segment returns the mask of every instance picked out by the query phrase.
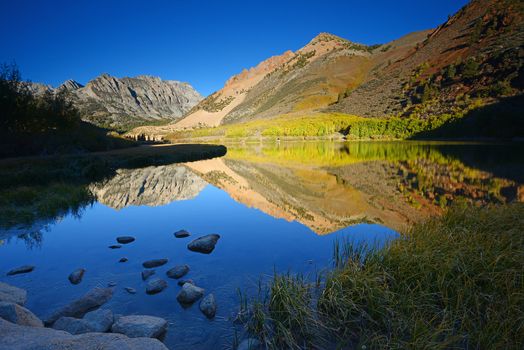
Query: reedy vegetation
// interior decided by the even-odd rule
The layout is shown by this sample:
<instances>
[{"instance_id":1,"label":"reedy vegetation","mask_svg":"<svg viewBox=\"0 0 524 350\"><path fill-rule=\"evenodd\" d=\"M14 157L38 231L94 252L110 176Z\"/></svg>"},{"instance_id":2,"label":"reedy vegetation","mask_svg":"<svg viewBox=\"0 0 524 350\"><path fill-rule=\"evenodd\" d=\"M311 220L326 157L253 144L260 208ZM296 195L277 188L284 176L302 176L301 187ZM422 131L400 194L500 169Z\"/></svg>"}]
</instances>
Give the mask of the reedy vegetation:
<instances>
[{"instance_id":1,"label":"reedy vegetation","mask_svg":"<svg viewBox=\"0 0 524 350\"><path fill-rule=\"evenodd\" d=\"M524 345L524 236L524 205L518 203L505 206L469 207L457 205L442 216L414 226L411 230L382 250L358 248L346 242L335 246L335 267L324 278L313 283L301 276L275 275L267 290L250 305L244 300L243 315L249 315L245 327L273 349L334 348L350 348L438 349L461 348L469 349L486 348L521 349Z\"/></svg>"}]
</instances>

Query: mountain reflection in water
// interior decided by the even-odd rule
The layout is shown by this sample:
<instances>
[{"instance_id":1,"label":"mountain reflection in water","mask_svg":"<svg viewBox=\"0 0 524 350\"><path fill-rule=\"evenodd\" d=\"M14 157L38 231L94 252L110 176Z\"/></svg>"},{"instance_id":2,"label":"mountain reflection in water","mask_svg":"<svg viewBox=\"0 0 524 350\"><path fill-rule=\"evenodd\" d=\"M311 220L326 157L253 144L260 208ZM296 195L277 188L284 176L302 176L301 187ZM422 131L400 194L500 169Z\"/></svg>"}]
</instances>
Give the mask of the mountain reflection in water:
<instances>
[{"instance_id":1,"label":"mountain reflection in water","mask_svg":"<svg viewBox=\"0 0 524 350\"><path fill-rule=\"evenodd\" d=\"M174 201L194 198L205 186L206 182L227 192L235 201L260 210L274 217L302 223L318 234L326 234L357 223L378 223L399 231L404 230L408 225L431 215L438 214L455 201L468 201L479 205L524 200L524 187L522 183L522 158L517 146L510 153L507 145L416 143L412 142L322 143L307 142L269 145L229 146L225 157L174 165L119 170L115 177L105 182L94 184L90 187L99 202L118 209L131 205L159 206Z\"/></svg>"}]
</instances>

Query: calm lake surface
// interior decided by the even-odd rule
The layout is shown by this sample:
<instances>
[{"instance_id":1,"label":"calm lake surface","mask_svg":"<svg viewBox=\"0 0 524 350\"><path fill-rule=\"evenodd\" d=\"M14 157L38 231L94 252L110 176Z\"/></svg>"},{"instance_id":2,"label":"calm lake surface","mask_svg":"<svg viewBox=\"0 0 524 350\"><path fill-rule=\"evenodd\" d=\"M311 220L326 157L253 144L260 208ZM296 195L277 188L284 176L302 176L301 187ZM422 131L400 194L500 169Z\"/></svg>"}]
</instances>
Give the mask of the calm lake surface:
<instances>
[{"instance_id":1,"label":"calm lake surface","mask_svg":"<svg viewBox=\"0 0 524 350\"><path fill-rule=\"evenodd\" d=\"M350 143L309 142L303 143L258 144L246 146L228 146L228 152L224 157L187 163L120 169L112 177L86 185L97 198L73 213L66 210L58 217L41 219L26 225L0 225L0 281L24 288L28 291L27 307L43 319L59 307L80 296L93 287L116 282L114 297L103 307L119 314L143 314L164 317L171 323L164 342L170 348L212 349L230 347L234 332L231 317L239 308L238 288L250 296L257 293L259 280L267 280L275 271L301 273L311 278L332 266L332 253L335 240L350 240L356 243L381 246L395 238L411 224L433 215L440 215L446 207L457 201L464 201L478 205L524 200L524 150L521 144L487 144L388 142L356 142ZM216 319L208 320L200 311L197 303L185 309L175 300L180 287L165 275L166 270L180 264L190 265L189 278L217 299L218 309ZM168 257L169 263L156 269L156 276L165 279L170 286L159 294L149 296L145 292L146 282L141 280L142 261ZM193 238L217 232L221 237L214 251L208 255L188 251L187 245ZM37 267L29 274L6 276L6 271L26 263ZM86 273L81 284L72 285L66 277L77 268L86 268ZM135 236L136 241L113 250L107 247L116 243L116 236ZM179 239L172 234L181 229L189 230L191 237ZM128 294L123 287L134 287L138 294ZM121 257L127 257L129 262L119 263Z\"/></svg>"}]
</instances>

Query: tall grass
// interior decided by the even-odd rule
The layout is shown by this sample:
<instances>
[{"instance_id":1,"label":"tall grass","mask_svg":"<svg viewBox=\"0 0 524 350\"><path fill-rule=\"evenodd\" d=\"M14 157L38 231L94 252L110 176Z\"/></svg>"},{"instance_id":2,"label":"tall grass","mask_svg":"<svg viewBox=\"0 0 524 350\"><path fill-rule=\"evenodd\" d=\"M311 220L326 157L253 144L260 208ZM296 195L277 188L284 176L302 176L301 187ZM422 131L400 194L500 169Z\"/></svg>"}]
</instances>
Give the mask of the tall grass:
<instances>
[{"instance_id":1,"label":"tall grass","mask_svg":"<svg viewBox=\"0 0 524 350\"><path fill-rule=\"evenodd\" d=\"M445 215L414 226L411 230L382 250L367 250L342 244L335 247L335 268L327 275L320 288L315 289L313 284L291 275L275 276L269 287L269 302L258 303L259 314L263 309L266 326L264 333L255 333L270 348L359 348L430 349L522 349L524 344L524 205L519 203L503 206L490 206L482 208L461 206L452 207Z\"/></svg>"}]
</instances>

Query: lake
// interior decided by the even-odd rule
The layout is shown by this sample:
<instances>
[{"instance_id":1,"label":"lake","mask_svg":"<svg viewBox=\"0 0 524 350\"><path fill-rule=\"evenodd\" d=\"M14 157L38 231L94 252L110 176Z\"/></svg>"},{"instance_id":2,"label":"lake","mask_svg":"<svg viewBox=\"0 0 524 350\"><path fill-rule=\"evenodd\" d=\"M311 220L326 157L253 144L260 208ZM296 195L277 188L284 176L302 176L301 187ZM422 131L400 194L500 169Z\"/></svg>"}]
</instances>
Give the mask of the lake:
<instances>
[{"instance_id":1,"label":"lake","mask_svg":"<svg viewBox=\"0 0 524 350\"><path fill-rule=\"evenodd\" d=\"M119 314L142 314L164 317L170 324L164 342L169 348L225 349L232 344L235 328L231 320L239 308L239 290L248 297L257 294L259 282L265 282L274 273L301 273L312 279L333 266L332 255L335 241L350 241L357 245L380 247L408 230L411 224L442 213L451 204L464 202L480 205L524 201L524 149L522 144L447 143L417 142L303 142L229 145L226 156L186 163L138 164L114 169L110 176L77 185L93 196L62 205L45 217L5 215L0 223L0 281L26 289L28 293L27 307L42 318L94 287L116 282L114 297L104 306ZM166 277L165 271L178 264L189 264L190 272L185 276L216 297L218 308L216 317L210 321L199 311L198 302L186 309L175 300L180 288L175 280ZM168 281L168 288L156 295L147 295L141 276L144 260L168 257L169 263L156 269L156 276ZM189 251L186 246L192 239L213 233L221 235L214 251L208 255ZM4 197L2 206L15 213L31 211L31 200L9 201ZM6 277L6 271L25 264L36 265L34 272ZM78 268L85 268L86 272L81 284L71 285L67 276ZM116 236L135 236L135 241L118 249L109 249L116 241ZM182 229L189 230L191 237L175 239L174 232ZM25 193L32 185L26 181L11 190ZM39 184L32 196L45 193L45 185ZM22 160L12 172L31 165ZM123 287L136 288L137 294L129 294ZM121 257L129 258L126 263L118 262Z\"/></svg>"}]
</instances>

